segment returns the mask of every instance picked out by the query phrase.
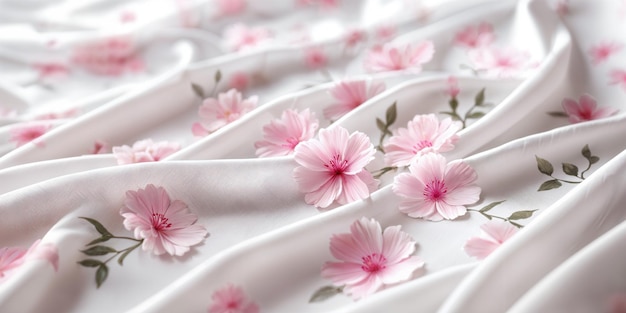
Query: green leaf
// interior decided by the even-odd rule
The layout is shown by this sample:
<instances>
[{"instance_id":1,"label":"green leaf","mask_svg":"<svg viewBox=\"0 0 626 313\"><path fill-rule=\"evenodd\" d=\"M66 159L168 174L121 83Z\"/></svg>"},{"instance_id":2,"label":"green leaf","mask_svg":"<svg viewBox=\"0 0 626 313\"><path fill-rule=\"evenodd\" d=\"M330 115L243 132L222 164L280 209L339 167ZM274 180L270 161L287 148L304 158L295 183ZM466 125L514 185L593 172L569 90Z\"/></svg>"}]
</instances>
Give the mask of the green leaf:
<instances>
[{"instance_id":1,"label":"green leaf","mask_svg":"<svg viewBox=\"0 0 626 313\"><path fill-rule=\"evenodd\" d=\"M517 223L510 221L509 222L509 223L518 228L523 228L523 225L521 225Z\"/></svg>"},{"instance_id":2,"label":"green leaf","mask_svg":"<svg viewBox=\"0 0 626 313\"><path fill-rule=\"evenodd\" d=\"M97 267L102 265L104 263L100 261L93 259L87 259L77 262L79 264L86 267Z\"/></svg>"},{"instance_id":3,"label":"green leaf","mask_svg":"<svg viewBox=\"0 0 626 313\"><path fill-rule=\"evenodd\" d=\"M475 97L475 105L478 106L484 105L483 104L485 99L485 88L484 88L479 91L479 92Z\"/></svg>"},{"instance_id":4,"label":"green leaf","mask_svg":"<svg viewBox=\"0 0 626 313\"><path fill-rule=\"evenodd\" d=\"M458 107L458 100L455 98L451 98L449 102L449 106L451 107L452 111L456 111L456 110Z\"/></svg>"},{"instance_id":5,"label":"green leaf","mask_svg":"<svg viewBox=\"0 0 626 313\"><path fill-rule=\"evenodd\" d=\"M501 201L493 202L480 209L479 212L483 213L488 211L495 207L496 206L506 201L507 200L503 200Z\"/></svg>"},{"instance_id":6,"label":"green leaf","mask_svg":"<svg viewBox=\"0 0 626 313\"><path fill-rule=\"evenodd\" d=\"M97 288L99 288L104 282L107 278L108 276L108 267L104 264L103 264L99 266L96 272L95 276Z\"/></svg>"},{"instance_id":7,"label":"green leaf","mask_svg":"<svg viewBox=\"0 0 626 313\"><path fill-rule=\"evenodd\" d=\"M564 173L571 176L578 176L578 168L576 165L569 163L562 163L562 168Z\"/></svg>"},{"instance_id":8,"label":"green leaf","mask_svg":"<svg viewBox=\"0 0 626 313\"><path fill-rule=\"evenodd\" d=\"M377 117L376 122L377 126L379 130L383 133L387 132L388 131L386 126L382 120L378 118Z\"/></svg>"},{"instance_id":9,"label":"green leaf","mask_svg":"<svg viewBox=\"0 0 626 313\"><path fill-rule=\"evenodd\" d=\"M590 159L592 155L591 154L588 144L586 144L582 149L581 153L586 159Z\"/></svg>"},{"instance_id":10,"label":"green leaf","mask_svg":"<svg viewBox=\"0 0 626 313\"><path fill-rule=\"evenodd\" d=\"M395 102L387 109L386 114L386 126L390 126L391 125L396 121L397 115L397 109L396 102Z\"/></svg>"},{"instance_id":11,"label":"green leaf","mask_svg":"<svg viewBox=\"0 0 626 313\"><path fill-rule=\"evenodd\" d=\"M524 211L519 211L512 213L510 217L507 219L511 220L515 220L526 219L532 216L532 214L537 210L526 210Z\"/></svg>"},{"instance_id":12,"label":"green leaf","mask_svg":"<svg viewBox=\"0 0 626 313\"><path fill-rule=\"evenodd\" d=\"M471 113L468 117L467 115L467 118L476 119L483 117L486 114L483 112L475 112Z\"/></svg>"},{"instance_id":13,"label":"green leaf","mask_svg":"<svg viewBox=\"0 0 626 313\"><path fill-rule=\"evenodd\" d=\"M595 156L591 156L589 159L589 163L591 164L595 164L596 163L599 161L599 157Z\"/></svg>"},{"instance_id":14,"label":"green leaf","mask_svg":"<svg viewBox=\"0 0 626 313\"><path fill-rule=\"evenodd\" d=\"M99 245L97 246L93 246L86 250L82 250L83 253L90 256L98 256L105 255L109 253L113 253L117 252L116 250L110 247Z\"/></svg>"},{"instance_id":15,"label":"green leaf","mask_svg":"<svg viewBox=\"0 0 626 313\"><path fill-rule=\"evenodd\" d=\"M560 111L553 111L551 112L547 112L548 115L555 117L568 117L567 113Z\"/></svg>"},{"instance_id":16,"label":"green leaf","mask_svg":"<svg viewBox=\"0 0 626 313\"><path fill-rule=\"evenodd\" d=\"M558 188L562 185L561 184L557 179L552 179L554 180L550 180L543 182L537 191L542 191L554 189Z\"/></svg>"},{"instance_id":17,"label":"green leaf","mask_svg":"<svg viewBox=\"0 0 626 313\"><path fill-rule=\"evenodd\" d=\"M214 79L215 83L217 83L221 81L222 75L221 71L218 69L215 74Z\"/></svg>"},{"instance_id":18,"label":"green leaf","mask_svg":"<svg viewBox=\"0 0 626 313\"><path fill-rule=\"evenodd\" d=\"M123 266L123 262L126 257L127 256L135 249L129 249L125 251L121 254L117 261L120 266Z\"/></svg>"},{"instance_id":19,"label":"green leaf","mask_svg":"<svg viewBox=\"0 0 626 313\"><path fill-rule=\"evenodd\" d=\"M542 173L550 176L552 175L554 170L552 164L548 161L537 156L536 157L537 164L538 166L538 170Z\"/></svg>"},{"instance_id":20,"label":"green leaf","mask_svg":"<svg viewBox=\"0 0 626 313\"><path fill-rule=\"evenodd\" d=\"M113 234L108 231L101 223L94 219L85 217L78 217L85 220L92 224L99 233L103 236L113 237Z\"/></svg>"},{"instance_id":21,"label":"green leaf","mask_svg":"<svg viewBox=\"0 0 626 313\"><path fill-rule=\"evenodd\" d=\"M194 83L191 84L192 89L197 96L202 99L205 99L205 95L204 91L202 87Z\"/></svg>"},{"instance_id":22,"label":"green leaf","mask_svg":"<svg viewBox=\"0 0 626 313\"><path fill-rule=\"evenodd\" d=\"M86 246L88 246L99 243L107 241L114 237L108 236L103 236L101 237L96 239L88 243Z\"/></svg>"},{"instance_id":23,"label":"green leaf","mask_svg":"<svg viewBox=\"0 0 626 313\"><path fill-rule=\"evenodd\" d=\"M308 303L320 302L330 298L336 295L341 293L343 291L343 287L328 286L324 286L317 290L310 299Z\"/></svg>"}]
</instances>

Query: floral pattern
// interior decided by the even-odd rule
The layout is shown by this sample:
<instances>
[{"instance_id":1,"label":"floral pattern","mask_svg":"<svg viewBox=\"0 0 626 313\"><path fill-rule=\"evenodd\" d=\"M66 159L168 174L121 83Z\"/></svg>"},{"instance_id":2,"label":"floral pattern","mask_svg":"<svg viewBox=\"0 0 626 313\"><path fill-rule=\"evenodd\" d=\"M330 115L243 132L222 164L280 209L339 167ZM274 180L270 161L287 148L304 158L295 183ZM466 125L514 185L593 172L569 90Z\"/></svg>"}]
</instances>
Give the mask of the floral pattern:
<instances>
[{"instance_id":1,"label":"floral pattern","mask_svg":"<svg viewBox=\"0 0 626 313\"><path fill-rule=\"evenodd\" d=\"M0 283L7 278L21 266L25 263L31 261L40 260L48 262L56 272L58 269L58 262L59 258L57 249L55 245L51 243L41 243L41 240L36 240L31 246L30 248L26 249L19 247L6 247L0 248Z\"/></svg>"},{"instance_id":2,"label":"floral pattern","mask_svg":"<svg viewBox=\"0 0 626 313\"><path fill-rule=\"evenodd\" d=\"M113 147L112 151L119 165L146 162L154 162L159 161L176 152L181 148L180 144L173 142L162 141L158 142L154 142L150 139L146 139L135 142L132 147L126 145Z\"/></svg>"},{"instance_id":3,"label":"floral pattern","mask_svg":"<svg viewBox=\"0 0 626 313\"><path fill-rule=\"evenodd\" d=\"M507 240L517 233L518 228L504 221L498 220L491 220L481 226L482 234L479 236L470 238L465 244L464 249L467 254L478 259L483 259L492 253Z\"/></svg>"},{"instance_id":4,"label":"floral pattern","mask_svg":"<svg viewBox=\"0 0 626 313\"><path fill-rule=\"evenodd\" d=\"M301 112L290 109L283 111L281 118L272 121L263 127L264 139L255 143L256 155L262 157L282 156L292 154L296 146L302 142L313 138L320 124L314 114L308 108Z\"/></svg>"},{"instance_id":5,"label":"floral pattern","mask_svg":"<svg viewBox=\"0 0 626 313\"><path fill-rule=\"evenodd\" d=\"M17 148L32 141L37 145L41 146L41 142L34 141L54 127L50 124L46 123L25 123L12 127L10 131L11 138L8 140L16 144Z\"/></svg>"},{"instance_id":6,"label":"floral pattern","mask_svg":"<svg viewBox=\"0 0 626 313\"><path fill-rule=\"evenodd\" d=\"M434 44L430 41L426 41L413 45L408 44L400 46L398 45L385 44L384 46L373 49L367 56L364 63L365 69L371 72L398 71L401 70L410 70L417 73L421 71L422 65L428 62L432 59L435 52Z\"/></svg>"},{"instance_id":7,"label":"floral pattern","mask_svg":"<svg viewBox=\"0 0 626 313\"><path fill-rule=\"evenodd\" d=\"M230 284L216 291L212 294L211 298L213 302L209 308L208 313L256 313L260 312L259 306L248 298L241 287Z\"/></svg>"},{"instance_id":8,"label":"floral pattern","mask_svg":"<svg viewBox=\"0 0 626 313\"><path fill-rule=\"evenodd\" d=\"M258 96L252 96L244 100L242 94L235 89L231 89L225 93L220 93L217 98L205 98L198 111L198 114L202 122L194 124L192 128L194 135L199 136L205 136L234 121L256 108L258 100Z\"/></svg>"},{"instance_id":9,"label":"floral pattern","mask_svg":"<svg viewBox=\"0 0 626 313\"><path fill-rule=\"evenodd\" d=\"M617 113L617 109L606 107L598 108L596 101L590 94L585 94L580 97L578 102L569 98L565 98L561 104L571 123L576 123L594 120L604 118L613 115Z\"/></svg>"},{"instance_id":10,"label":"floral pattern","mask_svg":"<svg viewBox=\"0 0 626 313\"><path fill-rule=\"evenodd\" d=\"M382 92L385 90L385 84L382 82L369 82L361 80L357 80L355 81L342 81L336 84L329 92L336 101L330 106L324 109L323 113L325 118L331 120L336 120L362 104L369 99Z\"/></svg>"}]
</instances>

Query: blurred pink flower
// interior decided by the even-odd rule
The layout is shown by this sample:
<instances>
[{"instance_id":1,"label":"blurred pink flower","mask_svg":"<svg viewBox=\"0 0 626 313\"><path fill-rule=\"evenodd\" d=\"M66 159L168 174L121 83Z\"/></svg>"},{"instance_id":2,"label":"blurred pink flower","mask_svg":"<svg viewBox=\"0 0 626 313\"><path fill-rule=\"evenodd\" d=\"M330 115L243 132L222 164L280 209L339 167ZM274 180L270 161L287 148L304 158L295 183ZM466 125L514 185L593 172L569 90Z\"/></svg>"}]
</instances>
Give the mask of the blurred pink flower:
<instances>
[{"instance_id":1,"label":"blurred pink flower","mask_svg":"<svg viewBox=\"0 0 626 313\"><path fill-rule=\"evenodd\" d=\"M374 293L386 285L395 284L410 279L416 269L423 267L424 263L419 257L413 255L416 244L408 233L401 231L401 225L387 227L383 232L378 221L364 217L350 225L350 233L333 234L330 240L330 253L341 262L327 262L323 265L321 275L325 278L332 280L335 285L340 286L345 285L343 291L351 296L356 300L363 298Z\"/></svg>"},{"instance_id":2,"label":"blurred pink flower","mask_svg":"<svg viewBox=\"0 0 626 313\"><path fill-rule=\"evenodd\" d=\"M68 75L70 71L68 67L64 64L60 63L36 63L32 66L39 72L39 78L41 79L53 77L64 77Z\"/></svg>"},{"instance_id":3,"label":"blurred pink flower","mask_svg":"<svg viewBox=\"0 0 626 313\"><path fill-rule=\"evenodd\" d=\"M289 109L283 111L281 118L273 120L268 124L263 127L264 140L255 142L256 156L263 157L282 156L292 154L296 146L300 143L313 138L319 126L319 123L314 113L312 113L308 108L299 113L295 110Z\"/></svg>"},{"instance_id":4,"label":"blurred pink flower","mask_svg":"<svg viewBox=\"0 0 626 313\"><path fill-rule=\"evenodd\" d=\"M241 13L245 10L247 5L246 0L218 0L217 5L219 10L219 14L223 16L230 15L235 15Z\"/></svg>"},{"instance_id":5,"label":"blurred pink flower","mask_svg":"<svg viewBox=\"0 0 626 313\"><path fill-rule=\"evenodd\" d=\"M271 33L266 29L262 27L249 27L242 23L237 23L227 28L224 32L224 39L228 47L235 51L256 47L267 41L271 38Z\"/></svg>"},{"instance_id":6,"label":"blurred pink flower","mask_svg":"<svg viewBox=\"0 0 626 313\"><path fill-rule=\"evenodd\" d=\"M197 216L191 213L184 202L177 200L171 201L170 197L164 188L149 184L145 188L135 191L127 190L125 201L120 213L124 218L123 224L126 229L133 232L136 239L143 239L142 247L143 251L150 251L157 255L167 253L171 255L181 256L190 250L191 246L198 244L204 240L208 233L204 227L196 224Z\"/></svg>"},{"instance_id":7,"label":"blurred pink flower","mask_svg":"<svg viewBox=\"0 0 626 313\"><path fill-rule=\"evenodd\" d=\"M181 148L180 144L173 142L161 141L156 143L149 139L134 142L132 147L126 145L113 147L112 151L119 165L146 162L156 162L172 154Z\"/></svg>"},{"instance_id":8,"label":"blurred pink flower","mask_svg":"<svg viewBox=\"0 0 626 313\"><path fill-rule=\"evenodd\" d=\"M32 141L37 139L48 131L54 127L50 124L32 123L27 123L23 124L20 124L11 128L10 132L11 136L9 140L10 141L15 143L17 147L21 146ZM37 142L34 143L37 144Z\"/></svg>"},{"instance_id":9,"label":"blurred pink flower","mask_svg":"<svg viewBox=\"0 0 626 313\"><path fill-rule=\"evenodd\" d=\"M387 24L383 24L376 27L375 31L377 39L382 42L386 42L390 40L395 36L396 32L397 31L395 26L393 25Z\"/></svg>"},{"instance_id":10,"label":"blurred pink flower","mask_svg":"<svg viewBox=\"0 0 626 313\"><path fill-rule=\"evenodd\" d=\"M199 135L211 133L228 124L242 117L242 116L256 108L258 100L258 96L252 96L244 100L241 93L234 88L224 93L219 93L217 98L205 98L198 111L202 124L196 124L192 129L195 135ZM206 132L200 132L198 127L200 127Z\"/></svg>"},{"instance_id":11,"label":"blurred pink flower","mask_svg":"<svg viewBox=\"0 0 626 313\"><path fill-rule=\"evenodd\" d=\"M604 118L616 114L618 110L617 109L608 107L598 108L596 101L590 94L584 94L580 97L578 102L572 99L566 98L562 101L562 106L564 110L569 117L569 121L572 123L576 123Z\"/></svg>"},{"instance_id":12,"label":"blurred pink flower","mask_svg":"<svg viewBox=\"0 0 626 313\"><path fill-rule=\"evenodd\" d=\"M344 41L346 46L349 47L353 47L366 40L366 32L360 29L348 29L344 35Z\"/></svg>"},{"instance_id":13,"label":"blurred pink flower","mask_svg":"<svg viewBox=\"0 0 626 313\"><path fill-rule=\"evenodd\" d=\"M509 78L524 74L524 72L532 67L529 54L511 47L500 48L500 47L491 46L469 51L469 57L474 66L477 71L485 71L487 77Z\"/></svg>"},{"instance_id":14,"label":"blurred pink flower","mask_svg":"<svg viewBox=\"0 0 626 313\"><path fill-rule=\"evenodd\" d=\"M440 154L430 153L414 160L409 167L409 173L403 173L396 176L391 190L403 199L398 209L410 217L423 218L433 221L439 221L443 219L454 219L467 213L465 205L475 203L479 198L481 188L472 183L478 178L476 172L462 160L455 160L449 163Z\"/></svg>"},{"instance_id":15,"label":"blurred pink flower","mask_svg":"<svg viewBox=\"0 0 626 313\"><path fill-rule=\"evenodd\" d=\"M325 52L321 48L317 47L311 47L304 50L304 61L307 66L312 69L318 69L326 66L328 62L328 58Z\"/></svg>"},{"instance_id":16,"label":"blurred pink flower","mask_svg":"<svg viewBox=\"0 0 626 313\"><path fill-rule=\"evenodd\" d=\"M241 288L230 284L225 287L214 292L211 298L213 302L209 309L208 313L256 313L260 312L258 305L247 298L247 297Z\"/></svg>"},{"instance_id":17,"label":"blurred pink flower","mask_svg":"<svg viewBox=\"0 0 626 313\"><path fill-rule=\"evenodd\" d=\"M49 262L53 267L56 272L58 269L58 254L56 246L50 243L41 244L40 240L36 240L29 249L20 248L18 247L8 247L0 248L0 281L7 277L15 270L25 263L26 261L41 260Z\"/></svg>"},{"instance_id":18,"label":"blurred pink flower","mask_svg":"<svg viewBox=\"0 0 626 313\"><path fill-rule=\"evenodd\" d=\"M230 78L229 83L229 88L234 89L241 90L245 90L248 86L250 82L250 79L248 75L244 72L234 72Z\"/></svg>"},{"instance_id":19,"label":"blurred pink flower","mask_svg":"<svg viewBox=\"0 0 626 313\"><path fill-rule=\"evenodd\" d=\"M482 234L478 237L471 237L466 243L464 247L465 252L470 256L475 257L482 260L489 255L516 233L519 229L509 223L501 220L491 220L481 226Z\"/></svg>"},{"instance_id":20,"label":"blurred pink flower","mask_svg":"<svg viewBox=\"0 0 626 313\"><path fill-rule=\"evenodd\" d=\"M321 129L318 135L319 139L311 139L296 146L295 151L295 160L299 165L294 170L293 175L299 186L300 191L305 193L305 202L320 208L326 208L336 200L340 204L344 204L368 197L370 193L377 187L377 182L365 168L368 163L374 159L375 149L367 136L360 132L349 133L345 128L337 127L330 129Z\"/></svg>"},{"instance_id":21,"label":"blurred pink flower","mask_svg":"<svg viewBox=\"0 0 626 313\"><path fill-rule=\"evenodd\" d=\"M447 88L447 93L450 97L451 98L456 98L460 92L460 89L458 85L458 81L456 77L454 76L449 76L447 80L448 90Z\"/></svg>"},{"instance_id":22,"label":"blurred pink flower","mask_svg":"<svg viewBox=\"0 0 626 313\"><path fill-rule=\"evenodd\" d=\"M434 152L438 153L450 151L454 149L454 144L458 141L459 137L456 133L463 127L460 121L453 121L449 118L445 118L441 121L433 114L426 115L417 115L408 123L407 128L400 128L394 131L392 136L384 146L385 154L384 159L386 165L399 167L409 165L416 158L428 153Z\"/></svg>"},{"instance_id":23,"label":"blurred pink flower","mask_svg":"<svg viewBox=\"0 0 626 313\"><path fill-rule=\"evenodd\" d=\"M104 141L96 140L94 143L94 145L91 151L91 154L105 154L110 153L111 149L110 145L109 143Z\"/></svg>"},{"instance_id":24,"label":"blurred pink flower","mask_svg":"<svg viewBox=\"0 0 626 313\"><path fill-rule=\"evenodd\" d=\"M589 53L592 59L592 64L597 65L605 61L612 55L617 52L618 52L622 49L622 45L614 42L608 43L601 43L592 47L589 51Z\"/></svg>"},{"instance_id":25,"label":"blurred pink flower","mask_svg":"<svg viewBox=\"0 0 626 313\"><path fill-rule=\"evenodd\" d=\"M428 62L432 59L434 52L434 44L430 41L424 41L414 46L409 44L402 46L394 46L389 44L376 48L369 52L364 63L365 68L370 72L374 72L393 71L409 69L417 72L421 71L421 65Z\"/></svg>"},{"instance_id":26,"label":"blurred pink flower","mask_svg":"<svg viewBox=\"0 0 626 313\"><path fill-rule=\"evenodd\" d=\"M128 71L132 72L136 72L144 70L144 65L137 52L134 42L129 37L116 37L75 47L73 52L72 61L77 65L92 73L99 75L119 76Z\"/></svg>"},{"instance_id":27,"label":"blurred pink flower","mask_svg":"<svg viewBox=\"0 0 626 313\"><path fill-rule=\"evenodd\" d=\"M482 23L477 26L469 25L465 28L457 33L454 40L457 45L462 46L468 48L475 48L487 46L493 42L495 38L492 25L488 23Z\"/></svg>"},{"instance_id":28,"label":"blurred pink flower","mask_svg":"<svg viewBox=\"0 0 626 313\"><path fill-rule=\"evenodd\" d=\"M622 88L626 89L626 70L616 69L610 72L611 79L610 84L614 84L621 85Z\"/></svg>"},{"instance_id":29,"label":"blurred pink flower","mask_svg":"<svg viewBox=\"0 0 626 313\"><path fill-rule=\"evenodd\" d=\"M349 81L341 81L328 91L333 97L337 101L332 104L323 111L325 119L336 120L357 107L369 99L382 92L385 90L385 86L384 82L368 82L363 80Z\"/></svg>"}]
</instances>

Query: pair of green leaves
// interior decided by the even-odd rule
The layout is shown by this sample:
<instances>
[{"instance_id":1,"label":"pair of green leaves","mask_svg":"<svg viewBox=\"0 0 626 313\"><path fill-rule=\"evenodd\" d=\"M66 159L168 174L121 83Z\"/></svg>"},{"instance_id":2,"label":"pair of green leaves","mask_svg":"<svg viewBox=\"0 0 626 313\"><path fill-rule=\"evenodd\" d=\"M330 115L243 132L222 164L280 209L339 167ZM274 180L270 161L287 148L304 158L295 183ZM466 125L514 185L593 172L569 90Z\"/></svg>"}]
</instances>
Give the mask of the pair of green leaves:
<instances>
[{"instance_id":1,"label":"pair of green leaves","mask_svg":"<svg viewBox=\"0 0 626 313\"><path fill-rule=\"evenodd\" d=\"M220 70L217 70L214 76L214 86L213 91L209 94L207 94L201 86L195 83L191 83L191 87L194 93L202 100L214 94L218 84L221 80L222 78L222 74Z\"/></svg>"},{"instance_id":2,"label":"pair of green leaves","mask_svg":"<svg viewBox=\"0 0 626 313\"><path fill-rule=\"evenodd\" d=\"M576 184L582 182L585 178L585 173L590 169L593 164L597 163L601 159L597 156L593 156L587 143L581 150L581 155L587 160L588 164L586 169L579 173L579 168L575 164L564 162L561 164L563 173L569 176L575 177L580 180L574 181L554 178L554 167L548 160L535 156L539 172L552 178L553 178L542 183L538 189L538 191L542 191L554 189L561 187L563 183L567 183Z\"/></svg>"},{"instance_id":3,"label":"pair of green leaves","mask_svg":"<svg viewBox=\"0 0 626 313\"><path fill-rule=\"evenodd\" d=\"M524 210L513 212L510 216L506 218L497 216L496 215L492 215L488 212L495 207L505 202L505 200L493 202L489 204L477 211L490 220L494 218L500 219L510 223L518 228L522 228L523 226L514 221L526 219L532 217L533 213L538 210Z\"/></svg>"},{"instance_id":4,"label":"pair of green leaves","mask_svg":"<svg viewBox=\"0 0 626 313\"><path fill-rule=\"evenodd\" d=\"M390 131L390 127L394 124L397 118L397 106L395 101L391 106L387 108L385 115L385 121L381 120L380 118L376 118L376 124L381 133L379 144L376 148L384 154L383 143L386 136L392 136L392 132Z\"/></svg>"},{"instance_id":5,"label":"pair of green leaves","mask_svg":"<svg viewBox=\"0 0 626 313\"><path fill-rule=\"evenodd\" d=\"M457 112L458 107L459 103L455 96L449 100L449 104L451 111L444 111L439 113L444 114L451 116L452 119L457 120L462 122L464 129L467 125L466 124L468 120L473 119L478 119L484 116L487 113L480 111L473 111L478 107L486 107L488 104L485 103L485 88L482 88L476 95L474 101L474 105L465 113L463 117Z\"/></svg>"}]
</instances>

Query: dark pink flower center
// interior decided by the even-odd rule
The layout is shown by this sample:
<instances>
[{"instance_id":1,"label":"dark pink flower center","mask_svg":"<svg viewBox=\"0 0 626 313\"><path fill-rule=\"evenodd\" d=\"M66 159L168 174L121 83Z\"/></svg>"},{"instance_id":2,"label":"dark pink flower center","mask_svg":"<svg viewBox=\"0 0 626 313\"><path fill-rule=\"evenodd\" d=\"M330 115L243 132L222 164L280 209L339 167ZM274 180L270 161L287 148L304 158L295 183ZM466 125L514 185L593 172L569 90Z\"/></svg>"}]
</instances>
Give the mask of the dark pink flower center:
<instances>
[{"instance_id":1,"label":"dark pink flower center","mask_svg":"<svg viewBox=\"0 0 626 313\"><path fill-rule=\"evenodd\" d=\"M433 143L429 140L421 140L413 146L413 152L416 153L424 149L425 148L434 146L433 145Z\"/></svg>"},{"instance_id":2,"label":"dark pink flower center","mask_svg":"<svg viewBox=\"0 0 626 313\"><path fill-rule=\"evenodd\" d=\"M590 121L588 120L593 120L593 111L589 109L582 109L578 111L579 118L581 118L583 120Z\"/></svg>"},{"instance_id":3,"label":"dark pink flower center","mask_svg":"<svg viewBox=\"0 0 626 313\"><path fill-rule=\"evenodd\" d=\"M335 175L341 175L347 169L348 165L348 161L342 159L340 155L335 153L334 157L327 163L323 165L329 170L329 171Z\"/></svg>"},{"instance_id":4,"label":"dark pink flower center","mask_svg":"<svg viewBox=\"0 0 626 313\"><path fill-rule=\"evenodd\" d=\"M424 189L423 195L428 199L432 201L438 201L445 197L445 195L448 191L444 181L436 179L434 180L433 180L429 183L427 183Z\"/></svg>"},{"instance_id":5,"label":"dark pink flower center","mask_svg":"<svg viewBox=\"0 0 626 313\"><path fill-rule=\"evenodd\" d=\"M239 309L239 303L237 301L233 300L231 301L229 301L226 306L229 309Z\"/></svg>"},{"instance_id":6,"label":"dark pink flower center","mask_svg":"<svg viewBox=\"0 0 626 313\"><path fill-rule=\"evenodd\" d=\"M282 145L292 150L300 143L300 139L295 137L290 137L286 139L286 144Z\"/></svg>"},{"instance_id":7,"label":"dark pink flower center","mask_svg":"<svg viewBox=\"0 0 626 313\"><path fill-rule=\"evenodd\" d=\"M162 214L160 213L153 213L151 219L152 225L155 230L160 231L164 229L171 228L172 224L170 222L169 224L169 219Z\"/></svg>"},{"instance_id":8,"label":"dark pink flower center","mask_svg":"<svg viewBox=\"0 0 626 313\"><path fill-rule=\"evenodd\" d=\"M371 273L376 273L386 268L386 259L382 254L374 253L372 254L362 258L362 264L361 268L366 272Z\"/></svg>"}]
</instances>

